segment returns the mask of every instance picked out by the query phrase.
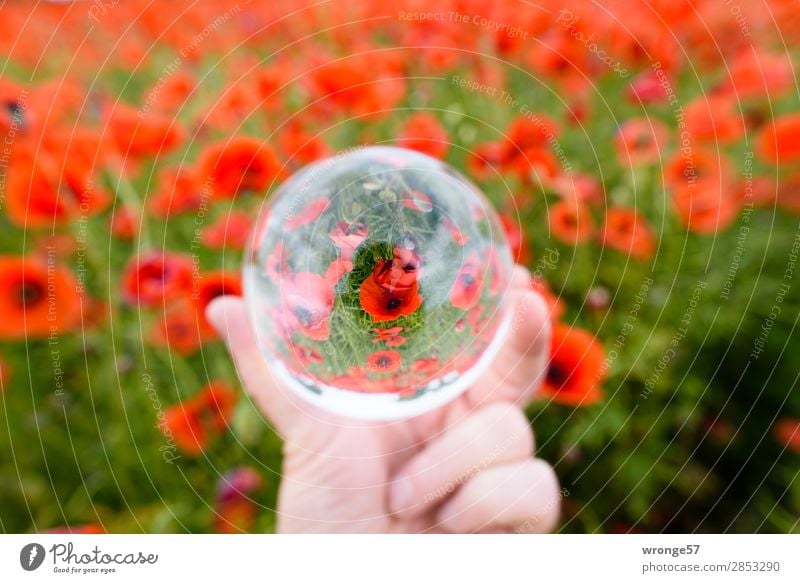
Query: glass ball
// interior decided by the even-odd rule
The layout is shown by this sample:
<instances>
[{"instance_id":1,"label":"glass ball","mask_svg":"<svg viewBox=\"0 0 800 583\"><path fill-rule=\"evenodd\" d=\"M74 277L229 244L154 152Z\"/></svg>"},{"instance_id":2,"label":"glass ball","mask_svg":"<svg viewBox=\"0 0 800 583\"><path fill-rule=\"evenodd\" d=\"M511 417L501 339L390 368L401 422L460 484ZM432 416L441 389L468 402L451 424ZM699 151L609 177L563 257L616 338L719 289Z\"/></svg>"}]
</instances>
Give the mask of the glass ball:
<instances>
[{"instance_id":1,"label":"glass ball","mask_svg":"<svg viewBox=\"0 0 800 583\"><path fill-rule=\"evenodd\" d=\"M498 350L512 317L506 300L513 262L501 223L484 195L460 173L438 160L410 150L391 147L363 147L310 164L291 176L260 210L244 264L245 296L257 341L273 370L291 390L324 408L344 416L371 419L396 419L424 413L456 397L474 381Z\"/></svg>"}]
</instances>

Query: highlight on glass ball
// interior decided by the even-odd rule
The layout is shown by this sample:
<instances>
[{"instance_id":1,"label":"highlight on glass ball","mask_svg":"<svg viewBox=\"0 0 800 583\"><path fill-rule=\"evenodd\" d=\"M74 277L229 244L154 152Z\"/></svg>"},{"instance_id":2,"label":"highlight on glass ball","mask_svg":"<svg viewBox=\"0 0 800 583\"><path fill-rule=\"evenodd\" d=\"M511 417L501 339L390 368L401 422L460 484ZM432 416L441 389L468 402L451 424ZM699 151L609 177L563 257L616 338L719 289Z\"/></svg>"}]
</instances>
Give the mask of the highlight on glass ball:
<instances>
[{"instance_id":1,"label":"highlight on glass ball","mask_svg":"<svg viewBox=\"0 0 800 583\"><path fill-rule=\"evenodd\" d=\"M499 348L512 317L506 301L513 263L503 231L489 202L477 188L445 163L416 152L394 147L366 147L310 164L288 179L261 210L244 265L245 296L259 346L273 369L292 390L326 409L351 418L396 419L427 412L457 396L473 382Z\"/></svg>"}]
</instances>

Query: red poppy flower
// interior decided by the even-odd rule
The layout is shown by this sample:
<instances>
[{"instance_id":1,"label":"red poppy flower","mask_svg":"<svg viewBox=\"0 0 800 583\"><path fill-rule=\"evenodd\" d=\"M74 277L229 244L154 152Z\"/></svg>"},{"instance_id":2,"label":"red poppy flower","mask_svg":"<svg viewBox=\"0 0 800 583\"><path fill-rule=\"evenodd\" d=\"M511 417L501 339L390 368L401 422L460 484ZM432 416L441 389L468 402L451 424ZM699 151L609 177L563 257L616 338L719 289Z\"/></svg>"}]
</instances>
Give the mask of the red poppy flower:
<instances>
[{"instance_id":1,"label":"red poppy flower","mask_svg":"<svg viewBox=\"0 0 800 583\"><path fill-rule=\"evenodd\" d=\"M707 178L727 179L731 174L729 166L726 158L708 150L695 147L688 156L678 152L665 166L664 177L666 184L675 188L679 188Z\"/></svg>"},{"instance_id":2,"label":"red poppy flower","mask_svg":"<svg viewBox=\"0 0 800 583\"><path fill-rule=\"evenodd\" d=\"M372 353L367 359L367 370L381 374L388 374L397 371L400 367L402 363L402 356L398 351L392 350L382 350Z\"/></svg>"},{"instance_id":3,"label":"red poppy flower","mask_svg":"<svg viewBox=\"0 0 800 583\"><path fill-rule=\"evenodd\" d=\"M666 127L663 123L656 119L648 117L628 120L620 126L615 139L615 144L619 163L624 166L635 166L641 164L649 164L658 162L661 158L665 149L668 132Z\"/></svg>"},{"instance_id":4,"label":"red poppy flower","mask_svg":"<svg viewBox=\"0 0 800 583\"><path fill-rule=\"evenodd\" d=\"M482 180L490 178L499 173L500 168L506 157L507 149L506 145L499 142L488 142L475 146L469 154L467 160L467 166L471 174L477 179Z\"/></svg>"},{"instance_id":5,"label":"red poppy flower","mask_svg":"<svg viewBox=\"0 0 800 583\"><path fill-rule=\"evenodd\" d=\"M0 338L8 340L45 337L53 333L59 334L74 328L81 320L81 295L77 292L78 284L72 273L65 268L29 258L5 256L0 258L0 289L4 290L0 298Z\"/></svg>"},{"instance_id":6,"label":"red poppy flower","mask_svg":"<svg viewBox=\"0 0 800 583\"><path fill-rule=\"evenodd\" d=\"M262 486L263 480L260 474L253 468L245 466L234 469L228 472L221 477L217 485L215 512L215 530L220 533L229 534L253 531L257 510L257 506L251 496L256 491Z\"/></svg>"},{"instance_id":7,"label":"red poppy flower","mask_svg":"<svg viewBox=\"0 0 800 583\"><path fill-rule=\"evenodd\" d=\"M794 418L784 418L777 421L773 428L773 435L780 446L794 453L800 453L800 419Z\"/></svg>"},{"instance_id":8,"label":"red poppy flower","mask_svg":"<svg viewBox=\"0 0 800 583\"><path fill-rule=\"evenodd\" d=\"M201 229L201 241L208 249L230 249L239 250L244 249L248 240L251 228L251 216L248 212L231 210L230 212L221 215L211 224Z\"/></svg>"},{"instance_id":9,"label":"red poppy flower","mask_svg":"<svg viewBox=\"0 0 800 583\"><path fill-rule=\"evenodd\" d=\"M273 149L267 144L257 139L243 136L236 136L227 141L211 145L201 155L198 166L199 174L214 194L222 197L231 198L242 192L250 191L263 194L275 180L282 176L281 164Z\"/></svg>"},{"instance_id":10,"label":"red poppy flower","mask_svg":"<svg viewBox=\"0 0 800 583\"><path fill-rule=\"evenodd\" d=\"M527 184L531 183L539 185L550 185L559 173L559 165L557 159L550 150L544 147L533 147L525 150L518 155L514 156L507 165L508 169L516 173L520 180Z\"/></svg>"},{"instance_id":11,"label":"red poppy flower","mask_svg":"<svg viewBox=\"0 0 800 583\"><path fill-rule=\"evenodd\" d=\"M605 196L598 180L593 176L587 173L569 172L557 177L552 181L551 186L561 198L573 203L577 202L600 206L605 202Z\"/></svg>"},{"instance_id":12,"label":"red poppy flower","mask_svg":"<svg viewBox=\"0 0 800 583\"><path fill-rule=\"evenodd\" d=\"M289 272L289 268L287 260L287 255L284 250L283 244L279 241L273 249L272 253L266 258L266 274L276 283L280 283L283 276L288 276Z\"/></svg>"},{"instance_id":13,"label":"red poppy flower","mask_svg":"<svg viewBox=\"0 0 800 583\"><path fill-rule=\"evenodd\" d=\"M500 213L500 220L511 250L512 255L516 263L525 264L531 259L531 253L525 232L520 223L505 213Z\"/></svg>"},{"instance_id":14,"label":"red poppy flower","mask_svg":"<svg viewBox=\"0 0 800 583\"><path fill-rule=\"evenodd\" d=\"M562 200L552 204L548 212L548 221L552 235L564 242L574 245L588 241L592 237L594 226L591 216L587 207L581 203L577 203L570 201Z\"/></svg>"},{"instance_id":15,"label":"red poppy flower","mask_svg":"<svg viewBox=\"0 0 800 583\"><path fill-rule=\"evenodd\" d=\"M465 311L472 309L479 302L481 293L483 288L484 278L482 267L477 255L473 253L464 262L458 272L450 291L450 300L454 307L458 308Z\"/></svg>"},{"instance_id":16,"label":"red poppy flower","mask_svg":"<svg viewBox=\"0 0 800 583\"><path fill-rule=\"evenodd\" d=\"M144 93L145 103L152 102L152 107L161 112L168 113L173 113L182 109L188 99L195 90L197 86L197 81L192 74L184 70L176 70L167 77L159 79L158 83Z\"/></svg>"},{"instance_id":17,"label":"red poppy flower","mask_svg":"<svg viewBox=\"0 0 800 583\"><path fill-rule=\"evenodd\" d=\"M433 211L433 203L429 196L423 192L419 191L410 191L402 193L403 203L402 201L403 206L419 212L426 213Z\"/></svg>"},{"instance_id":18,"label":"red poppy flower","mask_svg":"<svg viewBox=\"0 0 800 583\"><path fill-rule=\"evenodd\" d=\"M360 54L353 53L350 57L337 59L324 63L312 70L309 77L312 94L319 99L319 103L322 107L336 110L343 113L366 115L381 113L389 110L404 97L406 84L397 65L389 60L391 56L372 51Z\"/></svg>"},{"instance_id":19,"label":"red poppy flower","mask_svg":"<svg viewBox=\"0 0 800 583\"><path fill-rule=\"evenodd\" d=\"M294 358L294 363L301 371L313 364L318 364L324 362L324 356L314 349L310 347L296 344L292 342L288 342L291 353Z\"/></svg>"},{"instance_id":20,"label":"red poppy flower","mask_svg":"<svg viewBox=\"0 0 800 583\"><path fill-rule=\"evenodd\" d=\"M213 102L211 106L201 119L201 123L217 129L224 130L231 127L237 127L257 110L258 102L255 93L248 83L240 82L226 86Z\"/></svg>"},{"instance_id":21,"label":"red poppy flower","mask_svg":"<svg viewBox=\"0 0 800 583\"><path fill-rule=\"evenodd\" d=\"M745 131L744 120L739 110L739 100L738 96L715 95L710 97L702 96L695 99L686 105L684 109L686 128L694 140L724 144L732 143L740 139Z\"/></svg>"},{"instance_id":22,"label":"red poppy flower","mask_svg":"<svg viewBox=\"0 0 800 583\"><path fill-rule=\"evenodd\" d=\"M281 289L282 304L289 326L312 340L323 341L327 340L330 334L329 319L334 304L334 290L330 282L323 276L309 272L300 272L283 279Z\"/></svg>"},{"instance_id":23,"label":"red poppy flower","mask_svg":"<svg viewBox=\"0 0 800 583\"><path fill-rule=\"evenodd\" d=\"M167 302L180 296L189 290L192 282L193 270L192 260L186 256L169 252L165 252L161 254L153 253L140 257L135 257L130 260L123 273L121 288L123 297L127 302L144 306L154 306L163 302Z\"/></svg>"},{"instance_id":24,"label":"red poppy flower","mask_svg":"<svg viewBox=\"0 0 800 583\"><path fill-rule=\"evenodd\" d=\"M655 237L648 222L633 209L618 207L608 209L600 236L601 243L605 246L615 249L636 259L649 259L655 251Z\"/></svg>"},{"instance_id":25,"label":"red poppy flower","mask_svg":"<svg viewBox=\"0 0 800 583\"><path fill-rule=\"evenodd\" d=\"M546 376L540 392L557 403L572 406L586 406L598 402L602 397L600 386L603 377L605 356L602 347L589 332L560 323L553 325L550 360Z\"/></svg>"},{"instance_id":26,"label":"red poppy flower","mask_svg":"<svg viewBox=\"0 0 800 583\"><path fill-rule=\"evenodd\" d=\"M367 226L360 223L348 223L340 220L329 234L329 237L333 243L340 251L341 258L351 260L357 249L369 235L369 230Z\"/></svg>"},{"instance_id":27,"label":"red poppy flower","mask_svg":"<svg viewBox=\"0 0 800 583\"><path fill-rule=\"evenodd\" d=\"M667 86L655 71L647 71L639 75L631 82L626 91L627 100L637 106L640 103L644 105L657 104L663 103L667 101L669 96L665 88Z\"/></svg>"},{"instance_id":28,"label":"red poppy flower","mask_svg":"<svg viewBox=\"0 0 800 583\"><path fill-rule=\"evenodd\" d=\"M194 172L191 168L184 166L168 166L159 171L156 179L157 189L147 200L147 208L155 217L167 218L189 212L198 210L202 204L203 198L202 189Z\"/></svg>"},{"instance_id":29,"label":"red poppy flower","mask_svg":"<svg viewBox=\"0 0 800 583\"><path fill-rule=\"evenodd\" d=\"M74 525L67 525L45 530L44 533L51 534L68 534L72 535L93 534L106 534L106 530L102 524L91 523L93 524Z\"/></svg>"},{"instance_id":30,"label":"red poppy flower","mask_svg":"<svg viewBox=\"0 0 800 583\"><path fill-rule=\"evenodd\" d=\"M320 197L308 203L298 214L292 214L288 216L285 221L285 228L289 231L311 223L315 221L330 205L330 200L325 197Z\"/></svg>"},{"instance_id":31,"label":"red poppy flower","mask_svg":"<svg viewBox=\"0 0 800 583\"><path fill-rule=\"evenodd\" d=\"M405 343L406 338L400 335L404 329L402 326L396 326L389 328L376 328L372 331L375 333L375 338L373 338L373 343L378 343L383 341L387 347L398 347Z\"/></svg>"},{"instance_id":32,"label":"red poppy flower","mask_svg":"<svg viewBox=\"0 0 800 583\"><path fill-rule=\"evenodd\" d=\"M741 201L733 195L728 193L724 184L720 184L719 180L711 178L697 181L694 185L677 189L673 194L673 204L680 220L689 230L705 234L712 234L725 229L734 221L741 207Z\"/></svg>"},{"instance_id":33,"label":"red poppy flower","mask_svg":"<svg viewBox=\"0 0 800 583\"><path fill-rule=\"evenodd\" d=\"M109 228L113 236L119 239L128 241L133 239L137 233L138 223L138 219L135 212L130 211L126 206L118 206L115 210L109 222Z\"/></svg>"},{"instance_id":34,"label":"red poppy flower","mask_svg":"<svg viewBox=\"0 0 800 583\"><path fill-rule=\"evenodd\" d=\"M216 337L216 333L205 317L206 308L216 298L227 295L234 296L243 296L243 290L241 276L239 272L219 270L201 274L198 282L194 284L191 296L200 324L200 329L204 336Z\"/></svg>"},{"instance_id":35,"label":"red poppy flower","mask_svg":"<svg viewBox=\"0 0 800 583\"><path fill-rule=\"evenodd\" d=\"M800 172L795 172L779 182L779 186L777 190L777 204L786 211L796 214L800 214ZM762 195L762 197L770 196L767 200L771 201L775 200L775 186L773 182L767 188L768 195Z\"/></svg>"},{"instance_id":36,"label":"red poppy flower","mask_svg":"<svg viewBox=\"0 0 800 583\"><path fill-rule=\"evenodd\" d=\"M748 47L737 55L729 65L729 76L719 88L720 93L728 94L738 99L762 98L767 97L774 101L793 87L794 79L791 60L786 53L778 52L772 53L753 47Z\"/></svg>"},{"instance_id":37,"label":"red poppy flower","mask_svg":"<svg viewBox=\"0 0 800 583\"><path fill-rule=\"evenodd\" d=\"M185 137L185 133L179 122L171 116L167 116L152 112L145 113L131 106L116 103L111 111L107 123L107 127L120 153L124 156L134 156L163 155L175 149L181 145Z\"/></svg>"},{"instance_id":38,"label":"red poppy flower","mask_svg":"<svg viewBox=\"0 0 800 583\"><path fill-rule=\"evenodd\" d=\"M775 119L773 123L766 126L757 137L755 148L761 159L765 162L772 164L783 164L800 161L800 113L789 113Z\"/></svg>"},{"instance_id":39,"label":"red poppy flower","mask_svg":"<svg viewBox=\"0 0 800 583\"><path fill-rule=\"evenodd\" d=\"M352 271L354 266L351 260L342 258L341 257L332 261L329 265L323 277L331 287L335 286L344 275Z\"/></svg>"},{"instance_id":40,"label":"red poppy flower","mask_svg":"<svg viewBox=\"0 0 800 583\"><path fill-rule=\"evenodd\" d=\"M105 209L111 200L110 195L103 189L92 184L90 175L83 175L84 181L78 182L76 177L80 175L75 172L68 174L60 170L55 160L45 153L38 155L26 149L18 149L12 157L12 163L5 186L7 216L14 223L25 228L50 227L67 224L79 215L95 214Z\"/></svg>"},{"instance_id":41,"label":"red poppy flower","mask_svg":"<svg viewBox=\"0 0 800 583\"><path fill-rule=\"evenodd\" d=\"M373 317L373 321L378 322L390 321L402 316L406 316L415 312L422 305L422 298L419 294L418 279L421 273L420 258L412 251L407 249L395 248L393 260L389 261L382 259L378 261L372 273L361 285L359 296L362 308Z\"/></svg>"},{"instance_id":42,"label":"red poppy flower","mask_svg":"<svg viewBox=\"0 0 800 583\"><path fill-rule=\"evenodd\" d=\"M332 151L328 145L320 136L304 131L298 123L290 123L286 129L279 135L279 144L282 151L287 159L293 162L305 165L331 155Z\"/></svg>"},{"instance_id":43,"label":"red poppy flower","mask_svg":"<svg viewBox=\"0 0 800 583\"><path fill-rule=\"evenodd\" d=\"M222 381L213 381L196 395L165 410L165 417L166 421L164 431L167 437L173 439L178 447L185 453L191 455L198 455L203 452L213 438L219 435L226 429L236 402L236 392Z\"/></svg>"},{"instance_id":44,"label":"red poppy flower","mask_svg":"<svg viewBox=\"0 0 800 583\"><path fill-rule=\"evenodd\" d=\"M198 316L189 304L183 300L166 308L160 313L151 330L150 341L153 346L167 348L185 356L192 354L199 349L202 343L202 331Z\"/></svg>"},{"instance_id":45,"label":"red poppy flower","mask_svg":"<svg viewBox=\"0 0 800 583\"><path fill-rule=\"evenodd\" d=\"M442 126L434 115L426 112L419 112L412 115L406 122L399 134L398 145L407 148L421 152L435 158L443 159L450 147L448 132Z\"/></svg>"}]
</instances>

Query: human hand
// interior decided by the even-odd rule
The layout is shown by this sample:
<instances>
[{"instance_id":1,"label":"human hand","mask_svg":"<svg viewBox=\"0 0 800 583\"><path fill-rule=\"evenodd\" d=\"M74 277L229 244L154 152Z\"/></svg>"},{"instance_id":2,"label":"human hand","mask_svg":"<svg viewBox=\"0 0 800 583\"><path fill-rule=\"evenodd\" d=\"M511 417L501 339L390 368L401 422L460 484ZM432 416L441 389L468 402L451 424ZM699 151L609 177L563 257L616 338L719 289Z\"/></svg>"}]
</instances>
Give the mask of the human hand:
<instances>
[{"instance_id":1,"label":"human hand","mask_svg":"<svg viewBox=\"0 0 800 583\"><path fill-rule=\"evenodd\" d=\"M436 410L413 418L396 421L363 421L340 417L320 409L298 397L276 379L260 352L242 299L224 295L208 307L207 318L225 340L235 362L243 384L285 442L283 466L277 513L278 532L340 532L363 533L423 532L546 532L553 528L558 520L560 498L557 479L549 464L533 457L534 439L530 424L523 411L545 374L550 344L550 325L546 303L530 288L530 273L517 266L510 294L515 321L506 344L480 379L457 398Z\"/></svg>"}]
</instances>

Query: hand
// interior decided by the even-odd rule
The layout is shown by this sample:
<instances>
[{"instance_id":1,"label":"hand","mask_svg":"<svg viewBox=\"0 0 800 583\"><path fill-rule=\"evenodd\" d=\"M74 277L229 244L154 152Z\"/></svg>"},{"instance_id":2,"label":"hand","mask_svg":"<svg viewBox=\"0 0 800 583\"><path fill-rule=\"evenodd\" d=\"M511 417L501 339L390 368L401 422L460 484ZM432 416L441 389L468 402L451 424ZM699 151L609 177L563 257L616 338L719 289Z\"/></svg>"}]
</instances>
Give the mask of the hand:
<instances>
[{"instance_id":1,"label":"hand","mask_svg":"<svg viewBox=\"0 0 800 583\"><path fill-rule=\"evenodd\" d=\"M285 441L283 474L278 503L277 531L282 532L344 532L367 533L404 532L547 532L555 526L559 512L559 485L550 465L533 457L534 445L532 430L522 408L530 401L546 369L550 343L550 323L545 303L530 287L530 274L519 266L515 271L511 294L515 318L507 343L480 380L446 406L414 418L389 422L351 420L328 413L301 399L276 380L259 351L242 299L227 296L217 299L208 308L207 317L227 343L244 386Z\"/></svg>"}]
</instances>

